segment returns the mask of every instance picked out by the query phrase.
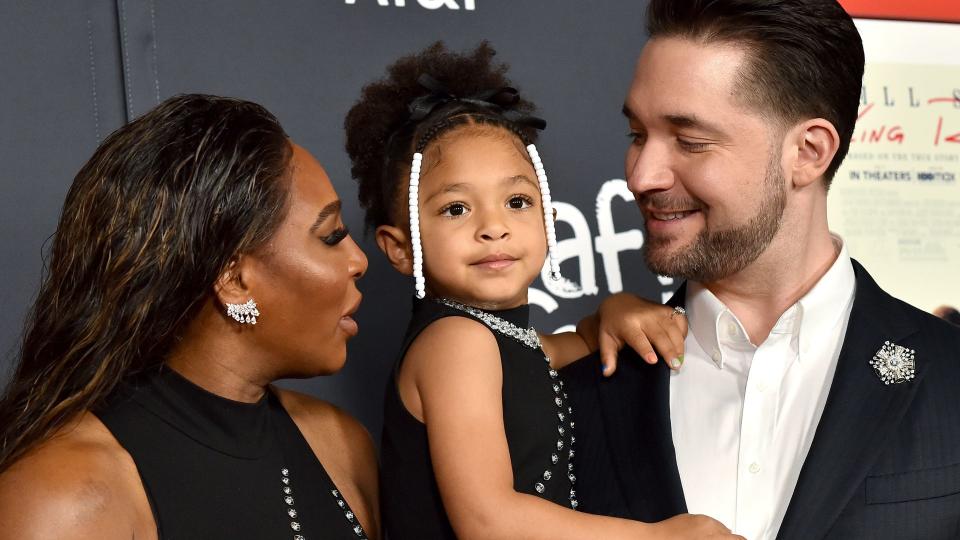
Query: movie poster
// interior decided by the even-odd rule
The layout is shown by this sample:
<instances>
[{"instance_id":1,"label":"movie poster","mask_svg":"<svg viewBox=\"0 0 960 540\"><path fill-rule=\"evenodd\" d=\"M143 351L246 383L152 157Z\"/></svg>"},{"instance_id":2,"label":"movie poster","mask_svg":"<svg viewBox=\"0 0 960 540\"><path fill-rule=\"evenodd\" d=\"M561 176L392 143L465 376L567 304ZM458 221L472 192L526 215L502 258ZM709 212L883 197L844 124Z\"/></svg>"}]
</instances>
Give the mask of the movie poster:
<instances>
[{"instance_id":1,"label":"movie poster","mask_svg":"<svg viewBox=\"0 0 960 540\"><path fill-rule=\"evenodd\" d=\"M884 289L927 312L941 305L960 306L960 24L917 21L937 19L960 22L960 7L946 10L946 2L893 3L894 2L843 2L854 16L917 18L913 21L857 19L857 24L863 37L867 62L860 102L859 117L847 159L838 172L829 195L829 218L831 228L845 239L852 256L864 264Z\"/></svg>"}]
</instances>

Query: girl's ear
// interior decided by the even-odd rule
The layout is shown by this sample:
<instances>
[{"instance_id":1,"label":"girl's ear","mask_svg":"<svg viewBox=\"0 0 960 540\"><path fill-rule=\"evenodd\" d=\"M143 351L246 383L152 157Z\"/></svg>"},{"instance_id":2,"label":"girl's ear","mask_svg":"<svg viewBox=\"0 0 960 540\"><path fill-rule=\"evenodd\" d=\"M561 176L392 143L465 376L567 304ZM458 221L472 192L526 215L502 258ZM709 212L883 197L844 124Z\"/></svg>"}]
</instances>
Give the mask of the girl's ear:
<instances>
[{"instance_id":1,"label":"girl's ear","mask_svg":"<svg viewBox=\"0 0 960 540\"><path fill-rule=\"evenodd\" d=\"M393 267L402 274L409 276L413 275L412 252L406 232L402 229L388 225L380 225L375 232L375 239L379 248L387 257Z\"/></svg>"}]
</instances>

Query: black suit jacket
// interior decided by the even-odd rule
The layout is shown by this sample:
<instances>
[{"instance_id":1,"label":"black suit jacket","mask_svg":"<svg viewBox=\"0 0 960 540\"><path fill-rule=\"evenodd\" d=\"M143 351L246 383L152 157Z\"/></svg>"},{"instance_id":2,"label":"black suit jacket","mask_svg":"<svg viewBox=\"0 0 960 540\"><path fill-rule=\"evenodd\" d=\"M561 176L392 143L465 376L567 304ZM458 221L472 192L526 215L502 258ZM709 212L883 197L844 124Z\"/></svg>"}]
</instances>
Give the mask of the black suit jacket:
<instances>
[{"instance_id":1,"label":"black suit jacket","mask_svg":"<svg viewBox=\"0 0 960 540\"><path fill-rule=\"evenodd\" d=\"M782 539L960 539L960 330L885 293L855 260L856 289L853 307L827 402L777 538ZM649 366L629 350L620 354L617 372L610 378L602 378L597 355L580 360L563 371L575 409L577 429L576 469L578 473L577 490L583 511L655 522L686 511L671 433L669 401L669 371L664 362ZM912 382L884 385L868 363L886 340L916 350L916 376ZM683 286L672 302L684 302L686 292Z\"/></svg>"}]
</instances>

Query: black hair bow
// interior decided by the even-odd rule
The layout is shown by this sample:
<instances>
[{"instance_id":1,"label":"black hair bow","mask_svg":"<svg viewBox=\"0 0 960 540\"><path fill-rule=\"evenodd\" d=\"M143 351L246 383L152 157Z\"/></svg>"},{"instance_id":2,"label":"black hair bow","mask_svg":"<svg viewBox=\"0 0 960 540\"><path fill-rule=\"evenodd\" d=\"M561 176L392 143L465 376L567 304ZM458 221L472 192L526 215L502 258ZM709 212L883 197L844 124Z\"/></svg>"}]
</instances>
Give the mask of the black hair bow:
<instances>
[{"instance_id":1,"label":"black hair bow","mask_svg":"<svg viewBox=\"0 0 960 540\"><path fill-rule=\"evenodd\" d=\"M515 110L510 109L520 100L518 91L511 87L503 87L486 91L472 96L464 97L455 96L441 83L428 74L421 74L416 82L431 92L413 100L408 107L410 112L410 121L418 122L426 118L438 107L453 102L467 103L485 109L502 116L511 122L541 130L546 127L546 122L540 118L524 115Z\"/></svg>"}]
</instances>

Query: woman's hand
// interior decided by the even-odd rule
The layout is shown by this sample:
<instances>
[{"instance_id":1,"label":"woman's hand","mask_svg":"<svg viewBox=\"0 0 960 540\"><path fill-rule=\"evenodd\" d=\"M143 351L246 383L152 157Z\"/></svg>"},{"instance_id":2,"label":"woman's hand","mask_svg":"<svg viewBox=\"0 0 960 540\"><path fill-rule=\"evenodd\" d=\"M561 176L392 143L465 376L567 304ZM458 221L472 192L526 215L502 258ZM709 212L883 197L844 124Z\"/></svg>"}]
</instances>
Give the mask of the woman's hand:
<instances>
[{"instance_id":1,"label":"woman's hand","mask_svg":"<svg viewBox=\"0 0 960 540\"><path fill-rule=\"evenodd\" d=\"M670 368L679 369L683 362L684 342L688 328L685 315L677 312L671 307L651 302L630 293L619 293L606 297L595 314L582 320L576 329L591 350L599 349L604 376L611 376L616 369L618 351L627 344L651 365L657 362L657 351L666 361Z\"/></svg>"}]
</instances>

